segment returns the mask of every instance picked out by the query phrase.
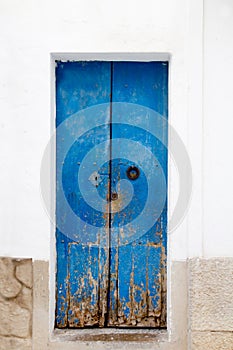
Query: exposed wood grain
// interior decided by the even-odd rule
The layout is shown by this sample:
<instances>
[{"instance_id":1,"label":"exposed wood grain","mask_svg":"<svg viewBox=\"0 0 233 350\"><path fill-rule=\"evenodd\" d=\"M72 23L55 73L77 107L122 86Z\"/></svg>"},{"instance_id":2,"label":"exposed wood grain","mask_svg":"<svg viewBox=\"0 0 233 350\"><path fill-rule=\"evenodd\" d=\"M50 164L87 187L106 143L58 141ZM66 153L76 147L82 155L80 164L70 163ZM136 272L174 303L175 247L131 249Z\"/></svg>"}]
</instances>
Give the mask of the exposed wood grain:
<instances>
[{"instance_id":1,"label":"exposed wood grain","mask_svg":"<svg viewBox=\"0 0 233 350\"><path fill-rule=\"evenodd\" d=\"M57 185L57 195L56 214L65 221L68 215L59 200L61 191L64 191L68 202L74 213L83 220L97 227L102 227L94 243L89 239L90 233L84 226L82 233L85 243L71 238L57 229L56 235L57 245L57 289L56 326L60 328L107 327L131 327L150 328L166 326L166 256L167 234L167 207L166 202L160 217L146 233L140 235L140 222L156 215L156 203L160 192L155 188L149 188L146 170L152 167L154 176L158 176L161 170L167 181L167 147L151 133L151 119L146 123L144 129L124 122L124 115L121 116L121 125L117 121L116 110L111 101L137 104L151 108L167 118L168 112L168 64L163 62L65 62L58 62L56 73L56 123L57 127L75 113L87 107L103 103L109 103L108 124L91 129L79 138L68 151L63 164L63 183ZM102 198L107 199L105 212L95 210L86 203L78 186L78 174L82 166L82 161L88 152L99 143L111 139L110 147L103 150L106 160L101 169L94 169L85 181L90 182ZM132 143L125 147L124 139L142 145L158 158L156 165L145 156L141 162L131 160ZM149 190L154 192L154 202L135 226L130 224L131 234L128 240L125 225L140 216L145 206ZM134 190L131 202L126 205L126 196L122 185L117 185L121 179L129 181ZM57 137L57 166L60 166L59 155L64 149L65 143L64 139L75 131L69 129L66 134ZM119 148L124 149L126 156L109 161L111 154L115 154L113 139L120 139ZM82 128L86 120L80 119L71 127ZM166 124L161 132L166 143L168 130ZM138 173L129 177L129 169L138 169ZM146 112L142 112L140 119L146 120ZM70 230L79 230L71 222ZM134 119L133 113L127 117ZM111 208L113 213L108 215Z\"/></svg>"}]
</instances>

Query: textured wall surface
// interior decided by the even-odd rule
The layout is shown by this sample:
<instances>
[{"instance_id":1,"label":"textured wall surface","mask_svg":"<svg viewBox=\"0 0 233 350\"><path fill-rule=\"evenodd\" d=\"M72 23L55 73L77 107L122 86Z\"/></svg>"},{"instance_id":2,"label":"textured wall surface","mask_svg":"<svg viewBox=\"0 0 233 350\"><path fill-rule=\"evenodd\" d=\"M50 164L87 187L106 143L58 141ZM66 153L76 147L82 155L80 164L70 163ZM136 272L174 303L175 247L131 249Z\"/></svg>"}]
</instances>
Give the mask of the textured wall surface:
<instances>
[{"instance_id":1,"label":"textured wall surface","mask_svg":"<svg viewBox=\"0 0 233 350\"><path fill-rule=\"evenodd\" d=\"M31 259L20 259L0 258L0 350L30 350L32 346L31 336L32 330L31 318L32 320L32 263Z\"/></svg>"},{"instance_id":2,"label":"textured wall surface","mask_svg":"<svg viewBox=\"0 0 233 350\"><path fill-rule=\"evenodd\" d=\"M233 258L213 258L211 259L191 259L189 262L189 269L188 273L189 279L189 311L190 333L190 346L191 350L207 349L210 350L233 350Z\"/></svg>"},{"instance_id":3,"label":"textured wall surface","mask_svg":"<svg viewBox=\"0 0 233 350\"><path fill-rule=\"evenodd\" d=\"M190 350L206 350L204 349L213 350L232 350L233 348L233 333L231 332L211 332L205 331L207 332L193 332L192 335L191 341Z\"/></svg>"},{"instance_id":4,"label":"textured wall surface","mask_svg":"<svg viewBox=\"0 0 233 350\"><path fill-rule=\"evenodd\" d=\"M0 350L32 350L32 342L34 350L57 349L67 350L93 348L110 349L114 348L141 349L150 348L164 350L201 350L205 349L212 350L233 350L233 258L191 259L188 263L180 262L172 263L172 298L173 312L168 314L170 325L170 337L165 331L152 335L146 340L144 335L140 341L140 335L130 336L127 341L116 341L114 330L111 337L106 336L106 342L97 330L93 330L96 339L100 337L101 341L92 341L84 331L78 334L74 331L49 334L49 272L48 263L41 261L34 261L32 272L32 260L28 259L24 260L5 258L0 258ZM189 291L188 308L187 310L186 289L187 283ZM189 324L189 345L186 340L188 331L187 324ZM34 302L32 304L32 288ZM127 330L125 334L127 339Z\"/></svg>"},{"instance_id":5,"label":"textured wall surface","mask_svg":"<svg viewBox=\"0 0 233 350\"><path fill-rule=\"evenodd\" d=\"M195 234L189 233L193 239L189 251L199 252L199 242L197 238L202 231L199 225L201 214L200 196L201 188L201 166L202 88L202 0L146 0L145 4L134 0L103 1L90 0L84 1L78 0L56 1L14 1L0 0L0 22L1 34L0 71L1 79L0 90L1 104L0 151L2 162L2 168L0 174L1 183L0 194L2 199L0 205L0 235L1 239L0 256L15 256L48 261L50 257L50 248L53 242L50 238L50 221L44 209L39 188L41 160L51 135L51 126L55 123L50 109L54 103L53 89L55 84L52 78L54 70L51 65L51 53L61 53L60 59L64 53L74 53L76 60L80 59L105 60L111 57L116 60L140 60L138 53L146 54L149 60L155 59L156 54L167 53L172 56L169 75L169 115L170 121L185 143L190 146L193 171L196 186L190 209L190 226ZM186 224L173 231L170 248L174 260L187 259L187 243ZM175 168L173 172L169 201L172 211L176 203L179 186ZM51 188L57 182L53 180ZM48 172L46 179L51 177Z\"/></svg>"},{"instance_id":6,"label":"textured wall surface","mask_svg":"<svg viewBox=\"0 0 233 350\"><path fill-rule=\"evenodd\" d=\"M49 324L49 263L42 261L34 261L33 266L33 298L34 302L33 313L33 350L76 350L74 349L82 350L86 349L93 350L129 349L136 350L146 349L161 350L187 350L187 266L186 262L173 262L171 268L171 275L172 291L171 296L173 309L168 311L169 325L170 333L165 330L159 331L153 330L139 334L139 330L133 334L132 330L124 329L119 330L110 328L107 330L100 329L70 330L57 330L53 333L53 326ZM52 318L54 310L50 310L50 317Z\"/></svg>"}]
</instances>

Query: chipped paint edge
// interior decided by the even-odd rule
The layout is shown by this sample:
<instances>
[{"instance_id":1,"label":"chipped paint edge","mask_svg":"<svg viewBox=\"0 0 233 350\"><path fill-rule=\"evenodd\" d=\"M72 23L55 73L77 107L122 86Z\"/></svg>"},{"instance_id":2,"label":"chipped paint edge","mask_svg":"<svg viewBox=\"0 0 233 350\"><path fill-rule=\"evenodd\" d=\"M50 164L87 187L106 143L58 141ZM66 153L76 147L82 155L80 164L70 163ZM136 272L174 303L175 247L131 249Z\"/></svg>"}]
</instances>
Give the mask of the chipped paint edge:
<instances>
[{"instance_id":1,"label":"chipped paint edge","mask_svg":"<svg viewBox=\"0 0 233 350\"><path fill-rule=\"evenodd\" d=\"M56 60L68 61L73 60L77 61L81 60L92 61L96 60L97 61L142 61L169 61L168 83L170 87L171 68L171 64L170 64L172 56L169 52L126 52L99 52L95 53L85 52L74 53L70 52L63 53L55 52L50 52L50 113L51 117L50 122L50 133L51 137L56 131L55 122L56 112L55 89L56 74L55 74ZM56 196L56 170L56 148L53 144L50 150L50 160L51 168L47 171L49 171L50 204L50 213L52 213L52 218L50 228L50 263L49 267L50 271L49 287L51 292L49 302L49 326L50 332L52 332L55 324L55 316L56 302L55 298L56 282L56 263L57 259L54 222L56 222L55 218ZM168 152L168 197L169 197L170 189L170 172L171 158ZM169 238L168 236L167 259L167 281L169 277L168 264L169 266ZM169 198L168 199L168 219L167 230L169 230L170 202ZM168 109L170 112L170 88L168 91ZM170 130L168 130L168 137L170 140ZM169 295L166 295L167 301L169 301ZM169 322L167 314L167 323Z\"/></svg>"},{"instance_id":2,"label":"chipped paint edge","mask_svg":"<svg viewBox=\"0 0 233 350\"><path fill-rule=\"evenodd\" d=\"M79 348L81 350L86 348L100 350L116 348L139 349L151 349L152 345L154 350L187 350L187 336L188 332L187 325L187 303L188 299L187 276L187 262L172 261L170 265L171 270L170 273L171 280L170 301L168 305L168 310L169 328L166 330L161 330L155 329L151 330L127 329L105 329L61 330L54 330L49 327L50 319L49 315L50 311L50 296L52 291L49 286L49 282L51 278L49 262L43 261L33 261L33 284L34 288L33 319L33 350L50 350L54 349L71 350Z\"/></svg>"},{"instance_id":3,"label":"chipped paint edge","mask_svg":"<svg viewBox=\"0 0 233 350\"><path fill-rule=\"evenodd\" d=\"M183 311L187 304L186 295L181 302L173 301L176 297L170 292L175 289L177 293L175 296L182 299L183 293L186 293L186 280L181 292L181 285L177 285L173 279L173 269L176 264L181 264L181 270L186 271L186 262L170 262L170 240L168 236L167 261L167 330L165 336L163 330L159 331L159 335L158 344L161 339L162 345L157 349L187 349L180 344L186 344L186 333L184 333L184 328L186 331L186 316ZM50 86L51 96L50 103L51 125L50 123L51 136L55 130L54 122L56 113L55 98L55 60L59 59L64 61L71 60L107 60L114 61L118 60L133 61L167 61L171 62L172 55L169 53L157 53L153 52L141 53L129 53L125 52L117 53L101 53L50 53ZM45 347L38 344L33 349L66 349L64 342L61 342L61 347L59 347L59 341L54 340L57 336L54 332L55 308L55 289L56 283L55 279L56 273L56 251L54 227L51 222L50 264L48 265L49 273L48 283L49 287L49 294L46 298L48 303L47 308L47 328L48 330L45 342L49 344L48 339L50 339L52 344L58 344ZM52 166L50 170L50 187L55 194L55 162L56 156L55 149L51 149L50 154L51 162ZM182 327L176 324L175 318L178 314L182 321ZM171 159L168 154L168 178L171 178L170 169ZM55 205L55 196L51 195L51 207L54 211ZM169 64L169 85L171 77L171 64ZM170 201L168 198L168 216L170 216ZM181 305L181 309L176 311L176 303ZM169 93L169 111L170 109L170 91ZM76 347L68 347L67 349L77 348ZM170 194L170 187L167 192ZM159 330L152 330L156 333ZM40 263L38 260L35 264ZM184 272L179 275L183 276ZM185 320L184 325L182 320Z\"/></svg>"}]
</instances>

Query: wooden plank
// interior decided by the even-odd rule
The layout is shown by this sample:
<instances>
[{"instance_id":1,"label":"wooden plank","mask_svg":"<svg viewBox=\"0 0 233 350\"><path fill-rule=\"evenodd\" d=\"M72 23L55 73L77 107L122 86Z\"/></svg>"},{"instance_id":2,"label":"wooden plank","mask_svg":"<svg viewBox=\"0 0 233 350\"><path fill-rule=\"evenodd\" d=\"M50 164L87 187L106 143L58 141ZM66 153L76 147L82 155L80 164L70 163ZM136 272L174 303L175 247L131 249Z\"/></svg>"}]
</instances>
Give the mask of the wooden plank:
<instances>
[{"instance_id":1,"label":"wooden plank","mask_svg":"<svg viewBox=\"0 0 233 350\"><path fill-rule=\"evenodd\" d=\"M108 260L107 248L101 240L107 238L102 236L101 228L106 226L106 237L109 231L108 215L93 208L84 200L79 184L78 174L81 168L85 172L82 162L86 155L100 142L109 140L109 125L94 127L96 115L93 115L93 123L89 126L84 112L72 123L68 123L74 114L88 107L104 103L110 103L110 62L57 62L56 75L56 127L60 130L62 125L66 126L57 134L57 167L56 210L57 222L64 223L65 232L59 227L56 232L57 262L57 293L56 326L61 328L69 326L80 327L93 324L103 326L106 313L108 278ZM98 186L98 192L105 200L108 193L109 179L106 175ZM87 130L84 134L69 145L70 141L79 130ZM69 220L70 211L76 215L84 225L78 225L76 221ZM96 235L96 241L93 242L91 227L96 228L100 233ZM109 148L105 147L102 152L107 161L109 157ZM65 208L62 198L63 193L69 206ZM82 185L90 184L89 174ZM100 106L98 113L105 113L105 108ZM95 170L95 165L90 163L90 169ZM104 121L109 122L109 113ZM58 180L62 171L62 181ZM61 158L65 155L64 160Z\"/></svg>"},{"instance_id":2,"label":"wooden plank","mask_svg":"<svg viewBox=\"0 0 233 350\"><path fill-rule=\"evenodd\" d=\"M88 128L85 112L77 123L67 124L64 133L57 133L57 175L61 169L61 155L67 146L66 139L76 133L77 129L87 130L68 150L62 166L62 183L57 182L57 199L56 212L62 222L68 222L69 233L79 231L77 237L57 230L57 300L56 321L57 327L114 326L147 327L165 326L166 322L165 312L166 288L166 231L167 215L166 200L162 212L156 223L146 232L140 234L140 220L147 221L156 214L156 202L162 195L158 189L154 189L154 202L132 230L136 237L125 238L124 226L136 219L143 212L148 194L148 168L157 167L151 173L158 177L161 169L167 180L167 151L165 146L149 132L154 126L148 118L143 108L139 123L143 120L144 129L137 126L134 121L133 125L124 124L125 118L121 115L121 124L112 124L111 131L108 125ZM114 102L126 102L139 104L152 108L167 118L167 63L156 62L146 63L127 62L123 63L95 62L59 62L56 70L57 127L79 110L100 103L109 103L111 94ZM96 173L101 179L97 186L99 195L104 199L112 197L115 193L119 198L111 201L110 205L114 212L109 219L106 205L106 213L95 210L85 200L79 186L78 174L80 170L84 176L81 180L85 192L90 191L90 179L95 186L95 176L91 179L81 164L86 155L99 143L112 138L112 155L114 159L109 164L110 148L100 149L95 156L107 160ZM73 212L85 222L100 229L94 242L88 225L76 227L74 222L68 220L69 216L60 199L63 191ZM139 178L130 182L134 190L133 199L127 204L127 197L122 182L118 188L119 180L128 180L127 169L131 166L137 166L140 170ZM131 161L132 149L136 150L139 143L156 155L158 162L152 165L152 160L145 149L136 154L138 161ZM167 136L167 125L158 123L162 137L166 142ZM119 121L114 104L112 110L112 122ZM109 233L109 223L111 231L110 239L111 247L109 253L107 244ZM128 120L134 120L132 108ZM131 141L125 148L123 139ZM122 150L122 157L115 156ZM105 121L110 122L110 114ZM117 143L113 142L117 138L121 140Z\"/></svg>"},{"instance_id":3,"label":"wooden plank","mask_svg":"<svg viewBox=\"0 0 233 350\"><path fill-rule=\"evenodd\" d=\"M167 180L167 150L160 140L150 133L152 127L150 118L146 124L147 116L146 111L142 111L138 125L141 126L140 119L144 121L144 128L137 128L132 110L129 116L117 116L117 106L113 105L112 114L112 139L123 139L117 144L119 149L127 148L128 155L127 159L119 158L112 163L112 191L117 191L118 197L125 198L121 188L116 189L116 173L120 175L120 179L126 179L126 170L131 165L137 166L141 172L139 178L130 182L134 189L134 195L130 204L118 212L111 215L111 241L115 246L111 246L110 263L110 279L114 281L110 295L109 306L109 315L108 326L157 327L165 324L165 307L161 304L165 301L162 277L165 273L166 249L166 219L167 215L166 200L160 217L148 231L140 236L138 232L141 221L137 222L138 229L134 227L135 239L131 239L123 245L121 238L124 233L124 225L140 215L147 200L148 192L146 185L149 179L146 174L147 170L156 177L162 171ZM112 96L113 102L123 102L137 104L151 108L167 118L168 70L168 63L160 62L139 63L135 62L114 62L113 67L113 87ZM157 164L151 164L147 156L141 157L138 153L138 162L130 162L134 147L132 142L125 143L125 139L130 140L143 146L156 156ZM162 195L158 188L150 189L154 194L154 202L141 219L145 221L157 214L155 212L157 197ZM161 132L167 140L167 124L165 123ZM124 124L124 120L130 120L130 116L135 125ZM152 173L150 167L154 167ZM118 124L120 120L122 124Z\"/></svg>"},{"instance_id":4,"label":"wooden plank","mask_svg":"<svg viewBox=\"0 0 233 350\"><path fill-rule=\"evenodd\" d=\"M70 295L69 300L68 323L71 328L90 326L99 326L104 325L105 315L101 315L100 312L103 307L103 300L102 289L100 284L106 276L101 276L102 272L102 266L100 262L104 260L107 262L106 250L96 246L86 245L75 243L71 243L69 246L69 291ZM108 270L108 266L104 267L109 271Z\"/></svg>"}]
</instances>

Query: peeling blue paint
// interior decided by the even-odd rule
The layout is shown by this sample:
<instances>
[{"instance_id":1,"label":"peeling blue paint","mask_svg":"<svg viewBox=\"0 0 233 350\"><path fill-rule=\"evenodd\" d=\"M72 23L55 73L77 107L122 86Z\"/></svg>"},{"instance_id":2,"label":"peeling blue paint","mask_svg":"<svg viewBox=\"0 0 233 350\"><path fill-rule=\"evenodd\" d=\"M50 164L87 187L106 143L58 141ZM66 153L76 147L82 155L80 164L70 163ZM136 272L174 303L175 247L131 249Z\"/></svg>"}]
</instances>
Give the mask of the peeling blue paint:
<instances>
[{"instance_id":1,"label":"peeling blue paint","mask_svg":"<svg viewBox=\"0 0 233 350\"><path fill-rule=\"evenodd\" d=\"M62 169L62 184L57 184L57 194L56 215L66 221L67 214L59 200L61 191L64 191L66 199L72 211L88 224L100 229L95 244L89 238L90 232L82 228L82 233L85 237L85 243L69 238L57 229L56 235L57 247L57 293L56 324L59 328L94 326L164 327L166 323L165 306L166 287L165 282L166 269L167 215L166 185L167 179L167 123L160 130L163 142L149 132L153 125L145 113L139 115L131 111L127 118L134 120L134 126L127 123L124 114L120 115L115 102L134 103L154 110L167 118L168 114L168 63L162 62L57 62L56 75L56 123L57 127L75 113L89 107L104 103L110 105L105 119L106 123L86 132L74 142L67 152ZM131 229L138 231L143 223L152 217L158 218L151 228L143 235L137 235L128 242L123 227L138 218L137 225ZM106 146L96 155L106 160L99 169L95 161L90 155L92 171L83 167L83 162L92 149L102 145ZM87 199L91 202L91 195L97 194L107 203L101 211L87 203ZM64 139L68 134L57 136L57 160L66 146ZM132 154L142 144L147 153L138 155L138 159L132 162ZM130 180L127 171L131 167L138 169L138 178ZM150 207L145 211L144 216L140 218L148 200L148 193L151 189L153 193ZM160 184L159 188L148 188L149 176L155 179L154 184ZM76 128L82 128L85 118L85 112L77 123ZM115 157L119 149L123 149L125 157ZM146 128L139 127L142 119ZM163 205L160 213L157 203ZM160 182L161 172L165 180ZM125 147L124 139L130 140ZM135 127L135 118L139 118ZM71 222L70 231L74 229ZM81 181L78 174L82 174ZM113 211L110 215L108 209Z\"/></svg>"}]
</instances>

